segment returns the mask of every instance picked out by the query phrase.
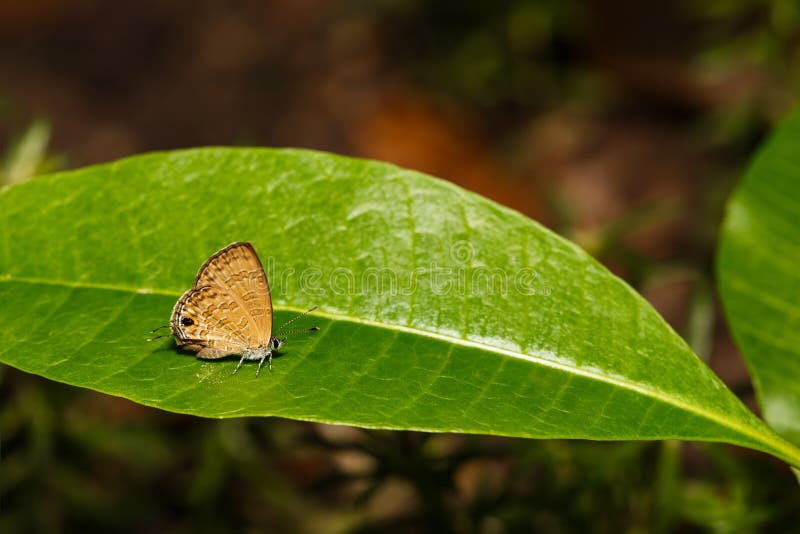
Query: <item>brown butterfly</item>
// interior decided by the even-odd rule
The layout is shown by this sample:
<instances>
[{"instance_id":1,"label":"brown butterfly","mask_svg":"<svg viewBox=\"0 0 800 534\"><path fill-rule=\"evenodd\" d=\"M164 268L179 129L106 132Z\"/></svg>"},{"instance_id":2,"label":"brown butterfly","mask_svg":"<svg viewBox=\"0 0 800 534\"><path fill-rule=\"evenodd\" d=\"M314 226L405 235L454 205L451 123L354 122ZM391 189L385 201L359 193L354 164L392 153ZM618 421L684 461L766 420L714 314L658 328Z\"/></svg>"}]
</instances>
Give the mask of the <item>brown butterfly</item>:
<instances>
[{"instance_id":1,"label":"brown butterfly","mask_svg":"<svg viewBox=\"0 0 800 534\"><path fill-rule=\"evenodd\" d=\"M257 377L265 360L269 362L268 367L272 371L272 356L285 342L285 338L278 337L289 323L315 310L316 306L290 320L278 332L278 336L272 335L273 313L269 284L263 267L253 246L247 242L235 242L215 253L200 267L193 288L183 294L173 308L169 326L179 347L197 352L196 357L203 359L217 359L232 355L242 355L233 375L237 372L245 360L258 360ZM316 331L318 326L302 331Z\"/></svg>"}]
</instances>

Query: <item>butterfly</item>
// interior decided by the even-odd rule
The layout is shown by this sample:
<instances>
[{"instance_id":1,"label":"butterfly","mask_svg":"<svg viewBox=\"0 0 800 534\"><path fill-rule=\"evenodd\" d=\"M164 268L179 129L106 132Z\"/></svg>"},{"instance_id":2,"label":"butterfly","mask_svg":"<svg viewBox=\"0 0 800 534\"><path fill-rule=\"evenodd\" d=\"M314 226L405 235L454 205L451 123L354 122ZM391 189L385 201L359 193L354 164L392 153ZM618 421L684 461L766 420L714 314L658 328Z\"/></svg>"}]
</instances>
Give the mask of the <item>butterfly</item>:
<instances>
[{"instance_id":1,"label":"butterfly","mask_svg":"<svg viewBox=\"0 0 800 534\"><path fill-rule=\"evenodd\" d=\"M317 305L296 316L281 327L276 335L272 335L273 313L270 290L266 274L254 247L248 242L235 242L223 248L208 258L199 269L193 286L179 298L173 309L169 325L160 328L170 328L172 333L153 338L174 336L179 347L196 352L198 358L211 360L239 354L241 358L233 373L237 373L245 360L259 361L256 377L267 359L270 372L272 368L272 356L286 341L281 335L288 324L315 310ZM316 331L319 327L312 327L301 332Z\"/></svg>"}]
</instances>

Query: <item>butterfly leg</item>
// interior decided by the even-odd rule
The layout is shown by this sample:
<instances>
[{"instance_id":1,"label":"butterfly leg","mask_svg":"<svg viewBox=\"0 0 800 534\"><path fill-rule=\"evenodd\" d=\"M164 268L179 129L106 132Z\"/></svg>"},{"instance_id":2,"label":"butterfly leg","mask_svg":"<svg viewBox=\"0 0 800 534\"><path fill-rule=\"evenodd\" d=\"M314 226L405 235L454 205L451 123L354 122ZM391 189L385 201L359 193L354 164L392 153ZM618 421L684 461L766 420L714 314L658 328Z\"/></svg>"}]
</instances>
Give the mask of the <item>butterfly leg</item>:
<instances>
[{"instance_id":1,"label":"butterfly leg","mask_svg":"<svg viewBox=\"0 0 800 534\"><path fill-rule=\"evenodd\" d=\"M268 359L268 368L271 373L272 371L272 353L270 352L261 357L258 368L256 374L256 376L258 376L263 365L266 359L267 361Z\"/></svg>"},{"instance_id":2,"label":"butterfly leg","mask_svg":"<svg viewBox=\"0 0 800 534\"><path fill-rule=\"evenodd\" d=\"M233 372L232 374L236 374L242 365L244 361L246 356L244 355L243 355L234 371Z\"/></svg>"}]
</instances>

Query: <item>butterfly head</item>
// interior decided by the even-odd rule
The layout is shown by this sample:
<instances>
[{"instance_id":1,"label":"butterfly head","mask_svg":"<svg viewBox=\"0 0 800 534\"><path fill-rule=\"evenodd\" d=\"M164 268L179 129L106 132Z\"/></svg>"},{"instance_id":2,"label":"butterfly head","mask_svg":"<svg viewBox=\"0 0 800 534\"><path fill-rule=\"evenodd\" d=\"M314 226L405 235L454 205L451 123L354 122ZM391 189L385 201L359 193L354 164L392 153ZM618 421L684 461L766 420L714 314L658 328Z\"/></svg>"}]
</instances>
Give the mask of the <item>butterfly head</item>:
<instances>
[{"instance_id":1,"label":"butterfly head","mask_svg":"<svg viewBox=\"0 0 800 534\"><path fill-rule=\"evenodd\" d=\"M285 339L282 339L275 336L272 336L270 340L270 348L275 351L279 350L281 346L285 343Z\"/></svg>"}]
</instances>

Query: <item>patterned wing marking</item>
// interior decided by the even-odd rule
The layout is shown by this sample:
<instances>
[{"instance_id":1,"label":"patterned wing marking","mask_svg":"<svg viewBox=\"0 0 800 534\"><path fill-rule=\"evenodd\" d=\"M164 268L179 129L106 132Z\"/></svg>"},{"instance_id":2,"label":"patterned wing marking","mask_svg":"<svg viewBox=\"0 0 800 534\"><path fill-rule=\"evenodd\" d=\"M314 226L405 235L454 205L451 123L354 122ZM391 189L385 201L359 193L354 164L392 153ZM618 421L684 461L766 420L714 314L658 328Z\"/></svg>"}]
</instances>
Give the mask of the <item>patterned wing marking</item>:
<instances>
[{"instance_id":1,"label":"patterned wing marking","mask_svg":"<svg viewBox=\"0 0 800 534\"><path fill-rule=\"evenodd\" d=\"M241 333L249 330L251 319L238 302L220 288L211 286L205 286L187 291L176 303L171 317L170 324L178 345L186 349L198 352L198 357L212 359L234 354L240 354L249 348L246 337Z\"/></svg>"}]
</instances>

